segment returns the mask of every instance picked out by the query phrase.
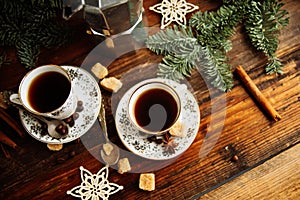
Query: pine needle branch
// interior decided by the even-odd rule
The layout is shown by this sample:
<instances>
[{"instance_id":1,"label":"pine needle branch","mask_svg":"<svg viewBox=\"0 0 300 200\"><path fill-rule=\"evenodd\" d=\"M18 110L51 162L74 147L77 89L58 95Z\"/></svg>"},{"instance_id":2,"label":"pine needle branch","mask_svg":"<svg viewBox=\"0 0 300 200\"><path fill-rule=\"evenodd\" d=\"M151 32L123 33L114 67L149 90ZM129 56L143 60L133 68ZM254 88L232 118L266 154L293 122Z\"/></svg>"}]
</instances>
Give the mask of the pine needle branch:
<instances>
[{"instance_id":1,"label":"pine needle branch","mask_svg":"<svg viewBox=\"0 0 300 200\"><path fill-rule=\"evenodd\" d=\"M192 16L187 27L179 27L169 28L154 35L149 37L146 43L148 48L156 53L165 55L162 61L159 65L158 75L167 78L178 80L190 75L192 69L198 67L198 70L203 71L206 76L205 78L211 81L212 85L223 91L229 91L233 85L233 76L231 70L226 54L232 47L230 37L235 34L235 29L238 24L244 23L251 42L256 49L265 53L269 60L266 69L266 73L282 73L282 65L279 60L275 55L278 45L278 37L280 29L287 25L289 21L287 16L288 12L282 9L283 4L278 0L267 0L263 1L253 0L223 0L223 5L215 12L209 11L203 12L199 11Z\"/></svg>"},{"instance_id":2,"label":"pine needle branch","mask_svg":"<svg viewBox=\"0 0 300 200\"><path fill-rule=\"evenodd\" d=\"M168 28L164 31L159 32L156 34L149 37L146 42L147 47L151 50L158 54L168 55L163 58L163 62L159 64L158 76L168 78L177 81L184 78L184 76L190 76L192 70L195 66L195 62L198 58L198 54L197 50L199 45L196 38L193 35L191 29L182 27L179 29L176 25L172 28Z\"/></svg>"},{"instance_id":3,"label":"pine needle branch","mask_svg":"<svg viewBox=\"0 0 300 200\"><path fill-rule=\"evenodd\" d=\"M182 79L186 76L188 77L191 75L191 71L196 68L201 66L204 70L204 72L207 76L205 78L210 81L211 81L214 86L223 91L228 91L232 86L232 76L230 68L228 64L224 64L225 60L224 56L220 54L221 50L214 50L205 48L200 45L195 37L191 37L191 30L187 28L187 30L181 29L180 30L176 27L172 28L168 28L163 32L159 32L155 35L149 37L146 43L148 48L152 50L157 53L166 55L161 62L158 67L158 76L178 81ZM201 68L197 69L201 71Z\"/></svg>"},{"instance_id":4,"label":"pine needle branch","mask_svg":"<svg viewBox=\"0 0 300 200\"><path fill-rule=\"evenodd\" d=\"M38 59L39 52L41 47L51 48L54 47L58 47L67 42L70 38L70 32L67 26L63 22L57 23L57 11L62 8L62 0L33 0L29 1L9 0L2 0L0 3L0 10L4 11L0 15L0 46L9 46L17 48L17 54L22 64L27 68L31 68L35 66Z\"/></svg>"},{"instance_id":5,"label":"pine needle branch","mask_svg":"<svg viewBox=\"0 0 300 200\"><path fill-rule=\"evenodd\" d=\"M166 30L162 31L159 32L149 37L148 38L146 42L146 46L151 50L156 53L165 55L171 53L171 54L175 53L180 50L180 47L185 47L193 48L193 46L198 44L196 39L193 35L192 30L189 28L182 27L178 28L179 27L175 26L172 28L167 28Z\"/></svg>"},{"instance_id":6,"label":"pine needle branch","mask_svg":"<svg viewBox=\"0 0 300 200\"><path fill-rule=\"evenodd\" d=\"M235 33L235 28L239 22L240 23L243 18L243 10L240 10L240 7L231 5L222 5L217 12L210 12L206 11L201 13L200 11L193 15L189 21L189 25L197 30L199 43L203 46L209 46L213 48L223 48L227 53L231 48L231 42L227 39Z\"/></svg>"},{"instance_id":7,"label":"pine needle branch","mask_svg":"<svg viewBox=\"0 0 300 200\"><path fill-rule=\"evenodd\" d=\"M211 80L212 85L222 91L227 92L225 91L230 91L233 86L233 75L231 69L231 67L227 62L226 52L218 49L214 49L209 47L207 48L207 52L209 55L209 57L207 57L207 64L205 63L201 65L203 65L204 73L208 75L209 79L210 80Z\"/></svg>"},{"instance_id":8,"label":"pine needle branch","mask_svg":"<svg viewBox=\"0 0 300 200\"><path fill-rule=\"evenodd\" d=\"M277 51L279 41L278 40L279 33L281 29L288 24L287 11L280 9L284 5L276 0L266 0L262 2L253 1L248 5L247 16L248 16L245 21L245 26L250 39L253 45L257 50L261 51L269 58L269 62L266 67L266 71L268 74L275 73L282 73L282 65L279 60L275 55L276 49Z\"/></svg>"},{"instance_id":9,"label":"pine needle branch","mask_svg":"<svg viewBox=\"0 0 300 200\"><path fill-rule=\"evenodd\" d=\"M38 45L31 41L26 38L22 39L24 40L19 41L16 48L17 48L17 54L19 58L21 63L27 68L29 69L35 67L36 65L37 59L40 52L39 47Z\"/></svg>"}]
</instances>

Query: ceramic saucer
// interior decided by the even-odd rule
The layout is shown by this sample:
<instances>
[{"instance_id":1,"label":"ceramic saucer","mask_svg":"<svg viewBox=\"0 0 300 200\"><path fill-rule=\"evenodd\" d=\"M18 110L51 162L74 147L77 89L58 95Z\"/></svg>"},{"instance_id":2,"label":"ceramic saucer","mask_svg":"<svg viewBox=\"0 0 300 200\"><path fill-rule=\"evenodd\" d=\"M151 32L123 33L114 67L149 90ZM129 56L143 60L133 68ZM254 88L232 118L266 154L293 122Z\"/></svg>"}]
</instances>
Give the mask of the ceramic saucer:
<instances>
[{"instance_id":1,"label":"ceramic saucer","mask_svg":"<svg viewBox=\"0 0 300 200\"><path fill-rule=\"evenodd\" d=\"M200 113L199 108L197 102L192 94L188 91L186 86L170 80L166 79L155 78L143 81L134 86L127 91L121 99L118 105L115 118L116 126L119 136L124 145L132 152L135 154L148 159L157 160L164 160L173 158L181 154L188 149L193 142L198 132L199 127L200 123ZM182 105L181 112L179 119L184 125L184 130L185 136L181 138L179 137L173 137L175 143L178 143L178 145L175 149L175 153L171 154L165 151L162 144L158 144L154 142L150 142L145 136L141 136L140 132L137 129L131 122L128 116L127 111L127 107L129 98L132 92L142 84L149 82L158 81L162 81L168 84L176 90L180 95Z\"/></svg>"},{"instance_id":2,"label":"ceramic saucer","mask_svg":"<svg viewBox=\"0 0 300 200\"><path fill-rule=\"evenodd\" d=\"M58 139L52 137L47 134L42 134L42 130L41 125L31 114L25 111L20 110L19 114L20 114L21 121L27 132L36 139L42 142L47 143L65 143L70 142L80 137L88 131L92 126L96 120L100 110L101 94L100 89L96 81L93 76L86 71L80 68L71 66L61 66L67 70L71 78L74 89L74 93L77 99L83 102L84 109L79 113L79 118L75 120L75 125L69 128L69 133L67 137Z\"/></svg>"}]
</instances>

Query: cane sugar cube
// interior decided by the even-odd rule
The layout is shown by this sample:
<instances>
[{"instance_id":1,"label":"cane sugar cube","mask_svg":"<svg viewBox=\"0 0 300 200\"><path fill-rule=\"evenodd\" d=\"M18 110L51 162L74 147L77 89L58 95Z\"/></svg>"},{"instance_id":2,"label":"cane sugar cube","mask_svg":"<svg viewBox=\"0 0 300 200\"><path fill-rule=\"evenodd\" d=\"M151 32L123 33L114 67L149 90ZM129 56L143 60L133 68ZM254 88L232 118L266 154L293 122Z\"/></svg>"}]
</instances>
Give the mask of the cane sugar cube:
<instances>
[{"instance_id":1,"label":"cane sugar cube","mask_svg":"<svg viewBox=\"0 0 300 200\"><path fill-rule=\"evenodd\" d=\"M170 131L169 131L172 136L179 137L184 137L184 126L182 122L178 121L170 128Z\"/></svg>"},{"instance_id":2,"label":"cane sugar cube","mask_svg":"<svg viewBox=\"0 0 300 200\"><path fill-rule=\"evenodd\" d=\"M125 173L131 170L131 168L128 158L122 158L124 159L120 159L118 163L118 172L121 174Z\"/></svg>"},{"instance_id":3,"label":"cane sugar cube","mask_svg":"<svg viewBox=\"0 0 300 200\"><path fill-rule=\"evenodd\" d=\"M105 154L109 156L111 153L114 147L109 143L105 143L104 145L103 143L103 149L105 153Z\"/></svg>"},{"instance_id":4,"label":"cane sugar cube","mask_svg":"<svg viewBox=\"0 0 300 200\"><path fill-rule=\"evenodd\" d=\"M111 49L115 47L113 39L108 37L107 39L106 37L105 43L107 47Z\"/></svg>"},{"instance_id":5,"label":"cane sugar cube","mask_svg":"<svg viewBox=\"0 0 300 200\"><path fill-rule=\"evenodd\" d=\"M156 190L155 189L155 175L152 173L142 173L144 174L140 174L139 184L139 188L143 190L150 191Z\"/></svg>"},{"instance_id":6,"label":"cane sugar cube","mask_svg":"<svg viewBox=\"0 0 300 200\"><path fill-rule=\"evenodd\" d=\"M111 92L112 92L116 93L122 86L122 82L116 78L114 77L110 77L108 78L104 78L100 83L101 86L105 89Z\"/></svg>"},{"instance_id":7,"label":"cane sugar cube","mask_svg":"<svg viewBox=\"0 0 300 200\"><path fill-rule=\"evenodd\" d=\"M47 144L48 149L52 151L58 151L62 150L63 146L63 144Z\"/></svg>"},{"instance_id":8,"label":"cane sugar cube","mask_svg":"<svg viewBox=\"0 0 300 200\"><path fill-rule=\"evenodd\" d=\"M100 79L101 79L105 78L108 74L108 71L106 67L99 63L96 63L92 68L91 70L96 77Z\"/></svg>"}]
</instances>

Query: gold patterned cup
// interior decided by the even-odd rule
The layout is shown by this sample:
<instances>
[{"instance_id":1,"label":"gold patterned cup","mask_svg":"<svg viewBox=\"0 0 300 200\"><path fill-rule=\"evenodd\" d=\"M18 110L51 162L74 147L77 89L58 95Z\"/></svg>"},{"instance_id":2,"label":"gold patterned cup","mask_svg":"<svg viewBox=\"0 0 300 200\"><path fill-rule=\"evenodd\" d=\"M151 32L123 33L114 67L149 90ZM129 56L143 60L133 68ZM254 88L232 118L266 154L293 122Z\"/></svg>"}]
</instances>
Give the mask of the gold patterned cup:
<instances>
[{"instance_id":1,"label":"gold patterned cup","mask_svg":"<svg viewBox=\"0 0 300 200\"><path fill-rule=\"evenodd\" d=\"M161 134L167 131L175 124L178 119L180 115L181 109L181 104L179 95L172 87L165 83L158 81L147 83L141 85L135 90L134 90L129 99L128 106L128 114L131 121L137 128L139 131L150 134L157 135Z\"/></svg>"},{"instance_id":2,"label":"gold patterned cup","mask_svg":"<svg viewBox=\"0 0 300 200\"><path fill-rule=\"evenodd\" d=\"M17 104L21 104L26 110L36 115L40 115L46 117L58 119L63 119L67 118L72 115L75 111L77 106L76 98L73 94L72 87L72 82L70 77L66 70L59 66L53 65L43 65L45 66L38 67L32 70L25 75L20 84L18 94L12 94L10 97L10 101Z\"/></svg>"}]
</instances>

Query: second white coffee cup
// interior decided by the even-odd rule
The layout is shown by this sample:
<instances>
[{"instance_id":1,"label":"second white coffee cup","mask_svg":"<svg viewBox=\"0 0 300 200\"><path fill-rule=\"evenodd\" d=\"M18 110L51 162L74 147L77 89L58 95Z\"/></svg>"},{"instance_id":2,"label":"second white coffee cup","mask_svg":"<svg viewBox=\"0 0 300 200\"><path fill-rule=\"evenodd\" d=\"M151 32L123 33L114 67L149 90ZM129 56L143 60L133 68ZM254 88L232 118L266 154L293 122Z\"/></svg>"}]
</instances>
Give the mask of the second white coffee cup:
<instances>
[{"instance_id":1,"label":"second white coffee cup","mask_svg":"<svg viewBox=\"0 0 300 200\"><path fill-rule=\"evenodd\" d=\"M134 90L129 99L128 108L128 114L131 121L139 130L145 133L152 134L156 135L161 134L167 131L175 124L178 119L180 115L181 109L181 104L180 100L179 95L172 87L167 84L163 82L157 81L146 83L141 85L135 90Z\"/></svg>"}]
</instances>

